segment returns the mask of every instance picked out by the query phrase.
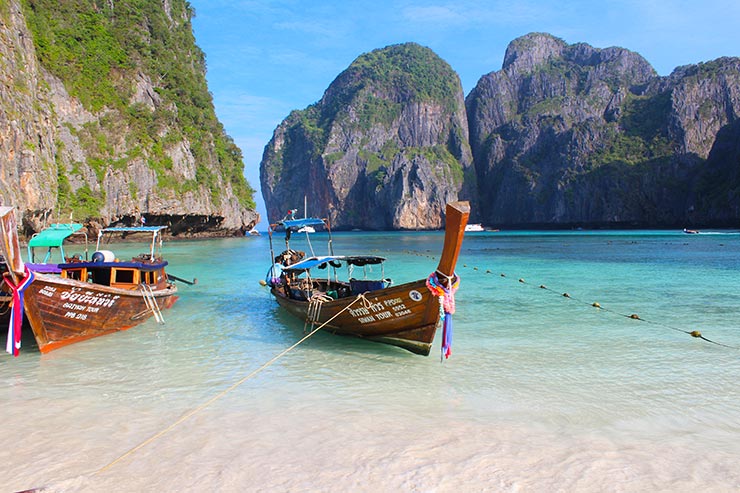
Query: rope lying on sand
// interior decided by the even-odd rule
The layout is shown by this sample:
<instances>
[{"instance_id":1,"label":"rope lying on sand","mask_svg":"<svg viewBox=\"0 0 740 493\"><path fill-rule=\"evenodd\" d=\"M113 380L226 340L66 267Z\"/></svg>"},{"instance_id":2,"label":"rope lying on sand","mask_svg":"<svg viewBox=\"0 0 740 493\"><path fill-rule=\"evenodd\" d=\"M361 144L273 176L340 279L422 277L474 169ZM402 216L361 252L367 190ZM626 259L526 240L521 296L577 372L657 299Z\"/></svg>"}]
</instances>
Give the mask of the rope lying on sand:
<instances>
[{"instance_id":1,"label":"rope lying on sand","mask_svg":"<svg viewBox=\"0 0 740 493\"><path fill-rule=\"evenodd\" d=\"M232 391L270 366L279 359L297 347L308 339L357 302L361 300L366 301L364 294L358 294L356 298L344 308L328 320L319 326L315 328L294 344L275 356L264 364L204 403L184 415L170 425L120 456L111 462L92 473L92 475L98 474L110 468L127 457L164 435L180 424L201 411L216 401Z\"/></svg>"}]
</instances>

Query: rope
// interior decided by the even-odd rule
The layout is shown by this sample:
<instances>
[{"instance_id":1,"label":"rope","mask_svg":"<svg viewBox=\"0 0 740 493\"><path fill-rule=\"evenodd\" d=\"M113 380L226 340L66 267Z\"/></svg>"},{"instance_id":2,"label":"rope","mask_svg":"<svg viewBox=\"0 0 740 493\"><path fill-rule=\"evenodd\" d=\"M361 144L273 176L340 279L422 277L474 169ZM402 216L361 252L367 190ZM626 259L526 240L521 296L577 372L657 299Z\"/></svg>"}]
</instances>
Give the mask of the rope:
<instances>
[{"instance_id":1,"label":"rope","mask_svg":"<svg viewBox=\"0 0 740 493\"><path fill-rule=\"evenodd\" d=\"M647 323L687 334L713 344L727 348L740 350L740 348L720 343L709 339L703 336L699 330L689 331L658 322L645 319L635 313L627 314L603 307L600 303L584 301L574 297L567 292L561 292L551 289L544 284L540 284L538 289L546 290L564 298L570 299L576 302L590 306L609 313L615 314L622 317ZM522 277L517 280L521 284L528 284ZM507 278L506 274L502 273L500 275L501 278ZM490 274L491 270L487 270L485 274Z\"/></svg>"},{"instance_id":2,"label":"rope","mask_svg":"<svg viewBox=\"0 0 740 493\"><path fill-rule=\"evenodd\" d=\"M120 456L108 464L93 472L92 475L97 475L111 467L167 433L178 425L201 411L216 401L229 393L273 364L276 361L308 339L349 308L361 299L366 301L364 294L359 294L353 301L323 324L317 327L294 344L269 360L261 366L204 403L184 415L170 425Z\"/></svg>"},{"instance_id":3,"label":"rope","mask_svg":"<svg viewBox=\"0 0 740 493\"><path fill-rule=\"evenodd\" d=\"M740 349L711 340L703 336L700 331L689 331L658 322L645 319L635 313L627 314L603 307L599 302L589 302L575 298L567 292L560 293L547 287L542 283L539 288L559 295L579 303L587 305L598 309L607 312L626 318L643 322L654 325L663 327L672 330L684 333L693 337L701 339L713 344L733 349ZM519 283L526 284L525 280L520 278ZM501 277L505 277L503 273Z\"/></svg>"},{"instance_id":4,"label":"rope","mask_svg":"<svg viewBox=\"0 0 740 493\"><path fill-rule=\"evenodd\" d=\"M597 302L589 302L577 299L572 296L567 292L560 293L549 288L543 284L539 284L539 288L556 294L564 298L571 299L577 302L586 304L595 308L630 319L639 321L677 331L719 346L725 347L731 349L740 350L740 347L728 345L706 338L699 330L689 331L658 322L647 320L641 317L637 313L626 314L603 307ZM434 258L432 256L417 252L407 250L406 253L425 257ZM517 278L520 284L529 284L522 278ZM508 276L504 273L500 273L499 277L508 279ZM491 270L487 269L484 274L494 274ZM478 267L472 267L472 270L479 271ZM468 268L468 264L463 264L463 268Z\"/></svg>"}]
</instances>

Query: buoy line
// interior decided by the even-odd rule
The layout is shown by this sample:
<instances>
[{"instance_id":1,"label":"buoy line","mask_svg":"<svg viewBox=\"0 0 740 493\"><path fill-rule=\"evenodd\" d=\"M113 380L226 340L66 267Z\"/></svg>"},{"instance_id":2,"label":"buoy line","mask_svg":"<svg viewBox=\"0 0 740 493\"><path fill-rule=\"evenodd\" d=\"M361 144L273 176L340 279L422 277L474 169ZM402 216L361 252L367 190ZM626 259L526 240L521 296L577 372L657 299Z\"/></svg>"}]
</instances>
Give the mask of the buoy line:
<instances>
[{"instance_id":1,"label":"buoy line","mask_svg":"<svg viewBox=\"0 0 740 493\"><path fill-rule=\"evenodd\" d=\"M201 411L216 401L232 391L270 366L279 359L297 347L311 337L337 317L356 303L361 300L368 302L363 294L359 294L355 299L339 312L318 327L316 327L294 344L281 352L256 369L210 399L182 416L170 425L126 452L111 462L95 471L90 475L96 475L110 468L119 462L167 433L180 424Z\"/></svg>"},{"instance_id":2,"label":"buoy line","mask_svg":"<svg viewBox=\"0 0 740 493\"><path fill-rule=\"evenodd\" d=\"M626 314L610 309L604 307L598 302L589 302L575 298L567 292L562 292L551 289L543 284L539 284L538 288L558 295L563 298L570 299L576 302L584 304L606 312L630 319L635 320L662 327L689 335L695 338L701 339L712 344L740 351L740 347L731 346L710 339L704 336L699 330L689 331L658 322L642 318L637 313ZM418 256L433 258L432 256L417 252L407 250L406 253ZM466 264L462 264L462 268L470 268L474 271L480 271L477 266L470 267ZM519 284L533 286L520 277L517 280ZM504 273L500 273L499 278L506 279L513 279ZM483 273L487 275L493 274L492 270L488 269Z\"/></svg>"},{"instance_id":3,"label":"buoy line","mask_svg":"<svg viewBox=\"0 0 740 493\"><path fill-rule=\"evenodd\" d=\"M539 288L556 294L582 304L590 306L603 311L615 314L622 317L643 322L654 325L660 326L675 331L684 333L693 337L698 338L713 344L733 349L740 349L711 340L703 336L699 330L689 331L658 322L645 319L635 313L626 314L603 307L599 302L589 302L575 298L567 292L560 293L547 287L542 283ZM521 283L526 284L525 280L519 279Z\"/></svg>"}]
</instances>

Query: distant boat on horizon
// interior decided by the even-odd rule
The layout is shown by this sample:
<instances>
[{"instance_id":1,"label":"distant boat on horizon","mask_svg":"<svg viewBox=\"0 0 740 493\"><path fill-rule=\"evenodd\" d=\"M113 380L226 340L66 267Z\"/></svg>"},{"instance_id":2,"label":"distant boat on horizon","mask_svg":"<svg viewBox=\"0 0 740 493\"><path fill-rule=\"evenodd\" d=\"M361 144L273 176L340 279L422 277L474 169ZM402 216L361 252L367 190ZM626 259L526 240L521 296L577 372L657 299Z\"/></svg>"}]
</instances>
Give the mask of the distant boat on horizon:
<instances>
[{"instance_id":1,"label":"distant boat on horizon","mask_svg":"<svg viewBox=\"0 0 740 493\"><path fill-rule=\"evenodd\" d=\"M470 224L466 225L465 230L465 232L475 232L486 231L480 223L473 223L475 224Z\"/></svg>"}]
</instances>

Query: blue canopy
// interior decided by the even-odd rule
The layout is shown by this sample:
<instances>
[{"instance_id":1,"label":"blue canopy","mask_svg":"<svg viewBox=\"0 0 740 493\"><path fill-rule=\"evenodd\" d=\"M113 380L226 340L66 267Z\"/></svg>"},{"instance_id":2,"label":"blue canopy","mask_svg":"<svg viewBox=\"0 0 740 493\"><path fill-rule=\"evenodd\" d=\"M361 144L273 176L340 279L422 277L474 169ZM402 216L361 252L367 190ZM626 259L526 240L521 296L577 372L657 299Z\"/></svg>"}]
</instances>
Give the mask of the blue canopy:
<instances>
[{"instance_id":1,"label":"blue canopy","mask_svg":"<svg viewBox=\"0 0 740 493\"><path fill-rule=\"evenodd\" d=\"M306 271L323 264L328 263L326 262L341 260L343 257L331 256L325 256L321 257L311 257L286 267L283 267L283 271Z\"/></svg>"},{"instance_id":2,"label":"blue canopy","mask_svg":"<svg viewBox=\"0 0 740 493\"><path fill-rule=\"evenodd\" d=\"M385 258L376 256L324 256L320 257L310 257L301 261L286 267L283 267L283 271L306 271L325 264L329 262L345 262L350 265L362 266L367 265L374 265L379 264L385 261Z\"/></svg>"},{"instance_id":3,"label":"blue canopy","mask_svg":"<svg viewBox=\"0 0 740 493\"><path fill-rule=\"evenodd\" d=\"M82 268L84 267L88 269L109 269L113 267L118 268L132 268L147 271L152 271L160 269L168 265L168 261L161 261L152 263L131 261L127 262L98 262L92 261L90 262L84 262L66 263L58 264L59 269L69 269Z\"/></svg>"},{"instance_id":4,"label":"blue canopy","mask_svg":"<svg viewBox=\"0 0 740 493\"><path fill-rule=\"evenodd\" d=\"M324 220L317 218L303 218L297 219L284 220L277 223L283 226L287 229L296 230L306 226L313 226L317 225L321 226L325 226Z\"/></svg>"},{"instance_id":5,"label":"blue canopy","mask_svg":"<svg viewBox=\"0 0 740 493\"><path fill-rule=\"evenodd\" d=\"M143 226L121 227L112 227L99 230L96 250L100 250L100 246L101 240L106 233L152 233L151 247L150 254L151 258L155 258L155 244L159 238L160 248L162 241L161 230L165 229L169 226L158 225L160 226Z\"/></svg>"},{"instance_id":6,"label":"blue canopy","mask_svg":"<svg viewBox=\"0 0 740 493\"><path fill-rule=\"evenodd\" d=\"M154 232L159 231L168 227L169 226L135 226L133 227L114 227L101 229L99 233L133 232Z\"/></svg>"}]
</instances>

